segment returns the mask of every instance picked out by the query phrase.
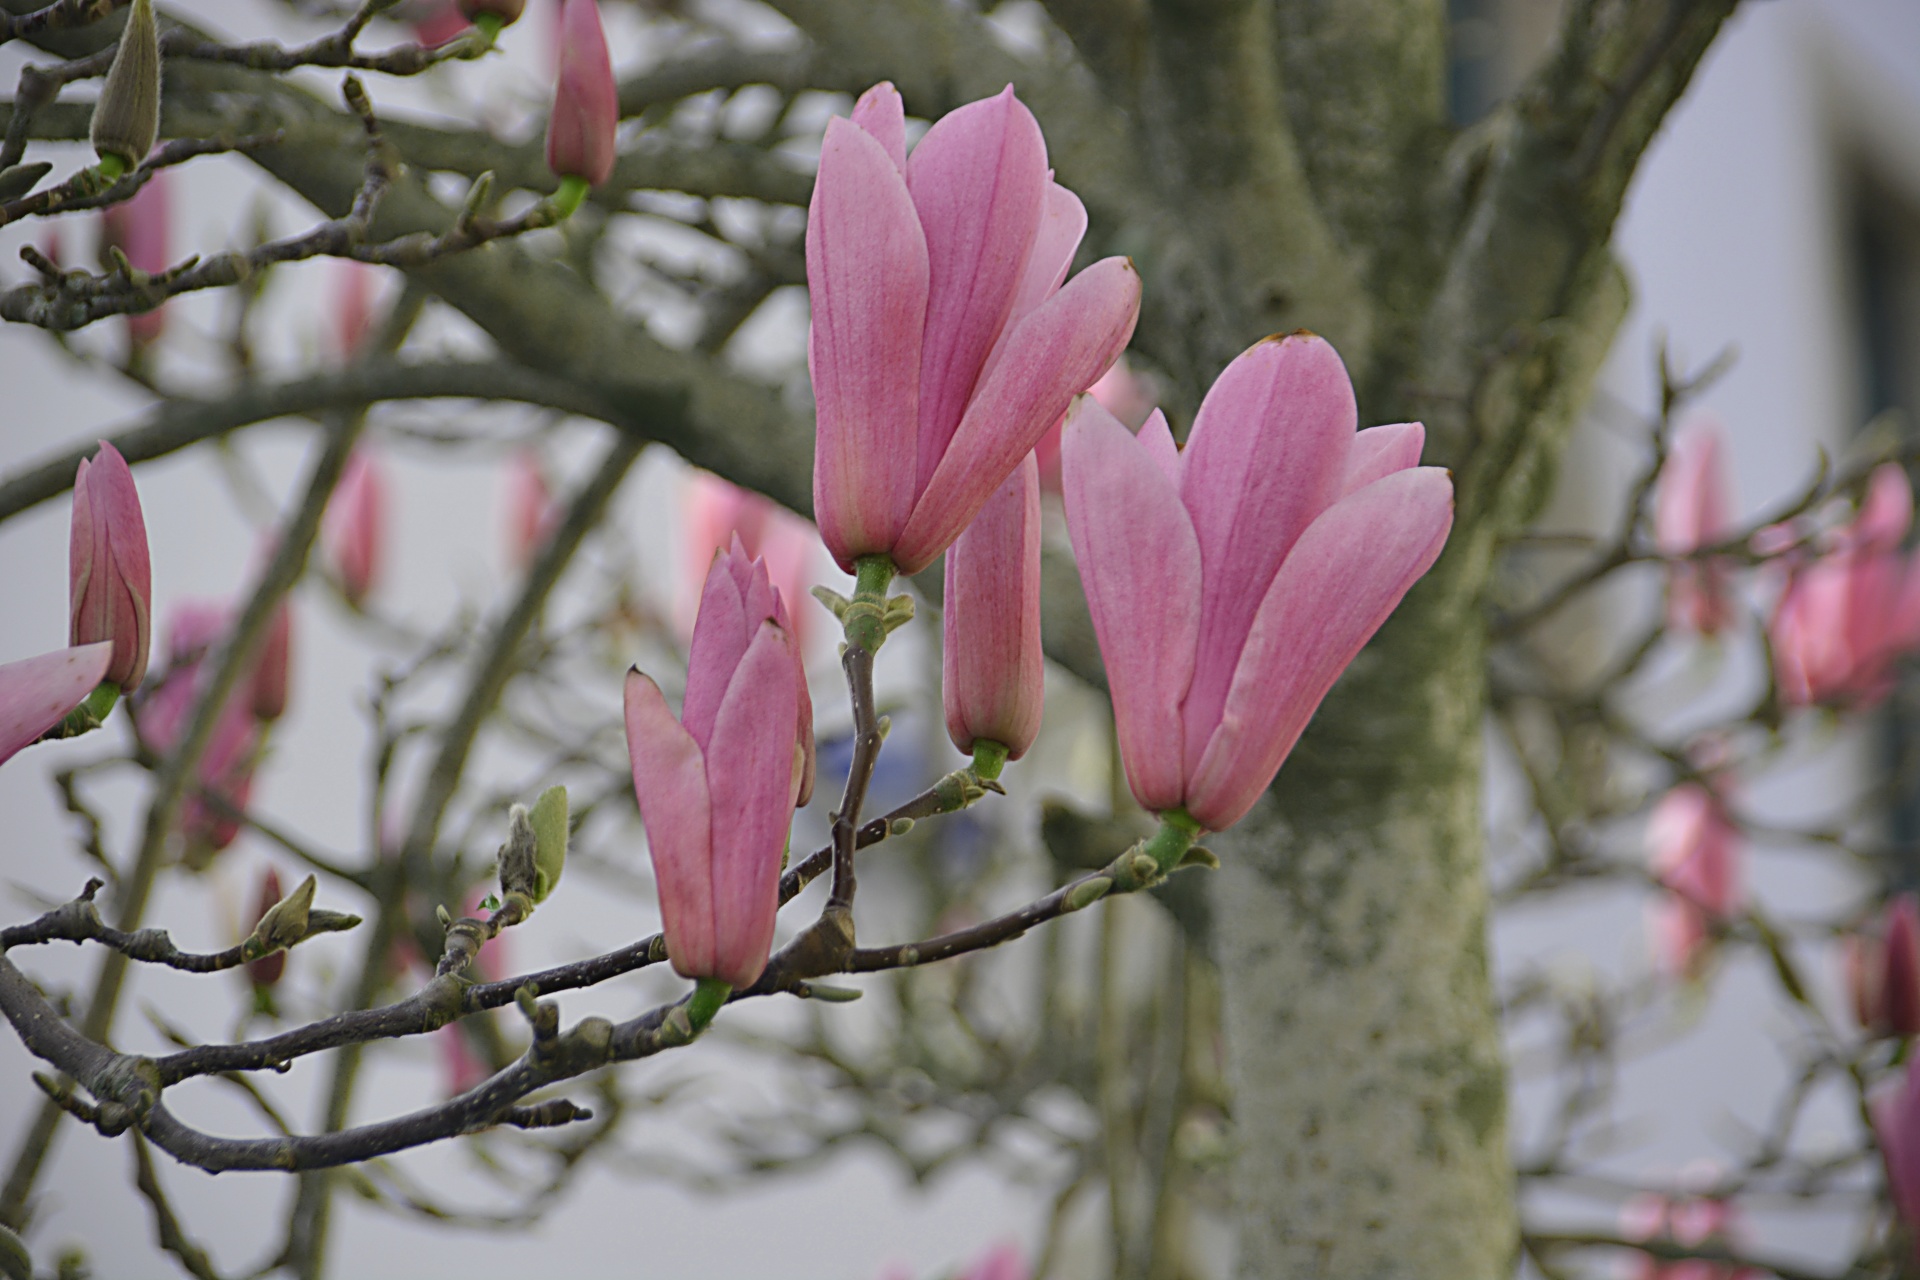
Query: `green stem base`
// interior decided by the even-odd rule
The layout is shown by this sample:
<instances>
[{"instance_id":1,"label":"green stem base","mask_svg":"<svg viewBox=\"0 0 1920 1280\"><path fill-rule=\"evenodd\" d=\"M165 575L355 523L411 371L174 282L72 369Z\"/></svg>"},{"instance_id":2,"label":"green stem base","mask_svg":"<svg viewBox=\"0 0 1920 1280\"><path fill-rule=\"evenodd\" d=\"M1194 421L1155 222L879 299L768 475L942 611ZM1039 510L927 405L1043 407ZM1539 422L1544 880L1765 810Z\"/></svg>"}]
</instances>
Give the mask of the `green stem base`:
<instances>
[{"instance_id":1,"label":"green stem base","mask_svg":"<svg viewBox=\"0 0 1920 1280\"><path fill-rule=\"evenodd\" d=\"M688 1019L693 1031L697 1035L709 1025L719 1010L726 1002L732 991L731 985L718 979L704 978L698 980L694 991L685 1006Z\"/></svg>"}]
</instances>

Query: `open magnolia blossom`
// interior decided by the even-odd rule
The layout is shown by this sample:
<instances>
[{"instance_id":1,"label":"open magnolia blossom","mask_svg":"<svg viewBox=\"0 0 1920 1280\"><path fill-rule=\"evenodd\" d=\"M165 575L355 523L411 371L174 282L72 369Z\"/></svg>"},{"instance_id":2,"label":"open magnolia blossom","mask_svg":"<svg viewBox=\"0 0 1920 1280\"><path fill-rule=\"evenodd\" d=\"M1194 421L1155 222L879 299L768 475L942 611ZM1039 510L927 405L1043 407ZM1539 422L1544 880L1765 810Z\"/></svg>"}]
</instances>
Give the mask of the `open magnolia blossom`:
<instances>
[{"instance_id":1,"label":"open magnolia blossom","mask_svg":"<svg viewBox=\"0 0 1920 1280\"><path fill-rule=\"evenodd\" d=\"M1184 811L1205 830L1221 830L1238 821L1267 787L1333 682L1442 551L1452 520L1452 486L1444 469L1417 466L1425 434L1419 423L1356 430L1357 411L1350 381L1334 348L1312 334L1265 339L1231 362L1205 397L1184 452L1177 448L1163 415L1156 412L1136 438L1090 395L1075 401L1063 435L1064 485L1069 527L1109 680L1123 764L1134 796L1150 812Z\"/></svg>"},{"instance_id":2,"label":"open magnolia blossom","mask_svg":"<svg viewBox=\"0 0 1920 1280\"><path fill-rule=\"evenodd\" d=\"M907 156L903 104L891 83L862 94L850 118L828 122L806 230L806 260L812 312L808 353L816 406L815 513L824 541L844 570L864 556L887 555L901 574L925 569L955 539L1078 393L1092 385L1125 349L1138 315L1140 281L1127 259L1110 257L1065 280L1086 225L1086 212L1072 192L1052 181L1039 125L1011 91L965 105L937 121Z\"/></svg>"}]
</instances>

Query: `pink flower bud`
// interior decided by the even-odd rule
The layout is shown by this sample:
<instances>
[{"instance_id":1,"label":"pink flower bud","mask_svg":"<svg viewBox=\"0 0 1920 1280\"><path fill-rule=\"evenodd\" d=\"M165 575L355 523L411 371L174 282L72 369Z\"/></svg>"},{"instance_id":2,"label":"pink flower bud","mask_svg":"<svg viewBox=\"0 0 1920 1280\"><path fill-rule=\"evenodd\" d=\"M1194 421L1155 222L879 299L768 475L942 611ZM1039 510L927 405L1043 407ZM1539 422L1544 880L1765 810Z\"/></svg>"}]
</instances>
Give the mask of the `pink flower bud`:
<instances>
[{"instance_id":1,"label":"pink flower bud","mask_svg":"<svg viewBox=\"0 0 1920 1280\"><path fill-rule=\"evenodd\" d=\"M971 754L978 740L1004 745L1011 760L1023 756L1039 732L1044 696L1044 668L1040 622L1041 511L1038 461L1030 454L995 492L946 554L943 612L943 697L948 734L958 749Z\"/></svg>"},{"instance_id":2,"label":"pink flower bud","mask_svg":"<svg viewBox=\"0 0 1920 1280\"><path fill-rule=\"evenodd\" d=\"M686 588L684 605L676 611L683 620L683 633L690 634L704 580L715 553L728 550L737 536L747 556L766 560L770 580L793 610L792 633L803 652L808 632L809 607L804 605L814 578L820 538L812 524L759 493L744 489L708 472L695 471L688 481L683 508L683 540Z\"/></svg>"},{"instance_id":3,"label":"pink flower bud","mask_svg":"<svg viewBox=\"0 0 1920 1280\"><path fill-rule=\"evenodd\" d=\"M411 6L411 15L405 19L413 30L416 40L423 46L436 47L457 37L467 30L469 24L455 0L420 0Z\"/></svg>"},{"instance_id":4,"label":"pink flower bud","mask_svg":"<svg viewBox=\"0 0 1920 1280\"><path fill-rule=\"evenodd\" d=\"M1662 469L1655 494L1655 535L1661 553L1671 557L1684 557L1703 547L1723 541L1732 531L1728 480L1723 452L1724 433L1717 422L1701 418L1682 428ZM1723 559L1676 561L1669 568L1668 603L1669 625L1676 630L1714 636L1733 620L1732 565Z\"/></svg>"},{"instance_id":5,"label":"pink flower bud","mask_svg":"<svg viewBox=\"0 0 1920 1280\"><path fill-rule=\"evenodd\" d=\"M1698 977L1709 955L1714 926L1737 912L1742 899L1742 858L1739 833L1726 812L1723 798L1697 782L1676 785L1653 807L1646 834L1651 872L1666 891L1655 907L1652 922L1656 956L1664 973L1676 978Z\"/></svg>"},{"instance_id":6,"label":"pink flower bud","mask_svg":"<svg viewBox=\"0 0 1920 1280\"><path fill-rule=\"evenodd\" d=\"M1907 1236L1907 1256L1912 1264L1920 1265L1920 1064L1920 1059L1909 1059L1898 1089L1877 1099L1871 1109L1875 1136L1883 1157L1889 1197Z\"/></svg>"},{"instance_id":7,"label":"pink flower bud","mask_svg":"<svg viewBox=\"0 0 1920 1280\"><path fill-rule=\"evenodd\" d=\"M684 708L676 722L655 682L633 669L625 679L625 720L635 788L656 877L667 948L675 970L687 978L717 978L739 988L757 979L769 955L775 919L780 865L811 744L811 725L799 741L803 682L779 594L770 584L764 562L749 560L737 545L714 559L690 649Z\"/></svg>"},{"instance_id":8,"label":"pink flower bud","mask_svg":"<svg viewBox=\"0 0 1920 1280\"><path fill-rule=\"evenodd\" d=\"M1897 896L1888 906L1877 934L1854 934L1847 939L1846 950L1848 987L1855 1015L1863 1029L1873 1034L1906 1037L1920 1035L1920 903L1911 892Z\"/></svg>"},{"instance_id":9,"label":"pink flower bud","mask_svg":"<svg viewBox=\"0 0 1920 1280\"><path fill-rule=\"evenodd\" d=\"M167 170L157 170L132 198L105 209L101 219L101 256L104 262L108 246L117 247L134 269L151 274L163 273L170 264L170 180ZM150 345L162 335L165 327L165 304L150 311L127 314L129 337L136 351Z\"/></svg>"},{"instance_id":10,"label":"pink flower bud","mask_svg":"<svg viewBox=\"0 0 1920 1280\"><path fill-rule=\"evenodd\" d=\"M384 556L386 519L386 481L377 459L366 450L356 450L347 462L340 481L328 504L323 531L325 543L341 579L341 586L349 601L358 606L376 585Z\"/></svg>"},{"instance_id":11,"label":"pink flower bud","mask_svg":"<svg viewBox=\"0 0 1920 1280\"><path fill-rule=\"evenodd\" d=\"M80 462L75 481L70 540L70 644L79 645L105 640L113 641L113 659L105 677L127 691L137 688L145 674L149 659L151 574L148 545L138 493L128 464L112 445L102 442L95 458Z\"/></svg>"},{"instance_id":12,"label":"pink flower bud","mask_svg":"<svg viewBox=\"0 0 1920 1280\"><path fill-rule=\"evenodd\" d=\"M246 963L245 970L250 981L256 988L270 988L278 984L286 968L287 954L283 949ZM283 898L284 892L277 870L269 866L261 878L254 920L256 926L261 918Z\"/></svg>"},{"instance_id":13,"label":"pink flower bud","mask_svg":"<svg viewBox=\"0 0 1920 1280\"><path fill-rule=\"evenodd\" d=\"M253 711L250 678L229 697L198 765L195 782L181 805L180 827L186 839L189 863L200 865L233 842L242 824L230 810L244 811L250 801L253 777L263 739ZM230 628L232 615L223 605L189 601L175 607L168 633L169 666L156 684L148 687L133 707L137 732L148 748L162 755L173 750L185 728L197 691L204 659Z\"/></svg>"},{"instance_id":14,"label":"pink flower bud","mask_svg":"<svg viewBox=\"0 0 1920 1280\"><path fill-rule=\"evenodd\" d=\"M614 166L618 113L617 92L596 0L563 0L555 96L548 126L546 153L549 169L559 177L579 177L595 187L606 182Z\"/></svg>"},{"instance_id":15,"label":"pink flower bud","mask_svg":"<svg viewBox=\"0 0 1920 1280\"><path fill-rule=\"evenodd\" d=\"M808 354L816 404L815 512L823 538L844 570L866 555L888 555L903 574L924 569L955 539L1077 394L1108 369L1128 343L1139 311L1139 277L1125 258L1106 258L1062 285L1086 225L1086 213L1075 195L1052 181L1039 125L1011 91L963 106L934 124L907 159L902 101L889 83L863 94L849 118L828 123L805 236L812 315Z\"/></svg>"},{"instance_id":16,"label":"pink flower bud","mask_svg":"<svg viewBox=\"0 0 1920 1280\"><path fill-rule=\"evenodd\" d=\"M1439 555L1452 523L1452 487L1445 470L1416 466L1425 435L1419 423L1357 431L1353 390L1337 354L1317 336L1263 340L1230 364L1206 396L1183 454L1157 411L1137 437L1089 396L1074 401L1062 440L1068 525L1108 677L1123 765L1136 800L1155 813L1184 807L1206 830L1222 830L1240 819L1269 784L1335 679Z\"/></svg>"},{"instance_id":17,"label":"pink flower bud","mask_svg":"<svg viewBox=\"0 0 1920 1280\"><path fill-rule=\"evenodd\" d=\"M1903 469L1891 463L1879 467L1870 479L1867 497L1854 521L1838 533L1832 549L1813 562L1793 569L1769 626L1779 695L1790 705L1836 704L1864 710L1882 701L1892 689L1894 662L1920 645L1920 566L1900 548L1912 521L1913 495Z\"/></svg>"},{"instance_id":18,"label":"pink flower bud","mask_svg":"<svg viewBox=\"0 0 1920 1280\"><path fill-rule=\"evenodd\" d=\"M84 701L105 678L115 647L105 641L47 653L0 666L0 765L44 735Z\"/></svg>"},{"instance_id":19,"label":"pink flower bud","mask_svg":"<svg viewBox=\"0 0 1920 1280\"><path fill-rule=\"evenodd\" d=\"M333 265L334 296L334 343L342 360L350 360L359 352L374 329L374 293L377 271L368 264L342 259Z\"/></svg>"},{"instance_id":20,"label":"pink flower bud","mask_svg":"<svg viewBox=\"0 0 1920 1280\"><path fill-rule=\"evenodd\" d=\"M1688 1248L1733 1245L1738 1231L1738 1218L1731 1203L1723 1199L1705 1196L1674 1196L1652 1194L1635 1197L1622 1211L1622 1230L1630 1240L1658 1241ZM1664 1260L1643 1253L1633 1272L1635 1280L1760 1280L1754 1270L1706 1260Z\"/></svg>"},{"instance_id":21,"label":"pink flower bud","mask_svg":"<svg viewBox=\"0 0 1920 1280\"><path fill-rule=\"evenodd\" d=\"M506 470L503 523L506 537L507 560L515 569L525 571L545 545L560 517L538 457L530 450L522 449L514 454Z\"/></svg>"},{"instance_id":22,"label":"pink flower bud","mask_svg":"<svg viewBox=\"0 0 1920 1280\"><path fill-rule=\"evenodd\" d=\"M278 719L284 712L287 706L290 668L292 616L290 603L283 601L276 609L269 622L247 685L250 708L256 718L269 722Z\"/></svg>"}]
</instances>

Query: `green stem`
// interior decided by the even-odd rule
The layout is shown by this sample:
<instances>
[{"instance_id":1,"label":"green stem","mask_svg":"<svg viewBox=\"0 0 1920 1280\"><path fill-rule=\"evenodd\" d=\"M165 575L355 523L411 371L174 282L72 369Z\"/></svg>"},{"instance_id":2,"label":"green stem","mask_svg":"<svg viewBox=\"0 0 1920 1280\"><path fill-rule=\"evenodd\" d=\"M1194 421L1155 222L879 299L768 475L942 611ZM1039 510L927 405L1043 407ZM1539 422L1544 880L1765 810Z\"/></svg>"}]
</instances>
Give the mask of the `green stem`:
<instances>
[{"instance_id":1,"label":"green stem","mask_svg":"<svg viewBox=\"0 0 1920 1280\"><path fill-rule=\"evenodd\" d=\"M559 186L548 202L555 214L555 221L563 221L571 216L579 207L589 190L589 184L586 179L578 176L566 176L561 178Z\"/></svg>"},{"instance_id":2,"label":"green stem","mask_svg":"<svg viewBox=\"0 0 1920 1280\"><path fill-rule=\"evenodd\" d=\"M719 1010L726 1002L733 989L730 984L715 978L703 978L698 980L694 991L685 1006L689 1021L696 1036L709 1025Z\"/></svg>"},{"instance_id":3,"label":"green stem","mask_svg":"<svg viewBox=\"0 0 1920 1280\"><path fill-rule=\"evenodd\" d=\"M973 742L973 759L971 767L973 774L981 780L991 782L998 778L1009 758L1009 748L998 742L982 738Z\"/></svg>"},{"instance_id":4,"label":"green stem","mask_svg":"<svg viewBox=\"0 0 1920 1280\"><path fill-rule=\"evenodd\" d=\"M1182 807L1158 813L1161 824L1159 829L1143 848L1143 852L1153 858L1162 876L1171 871L1202 834L1203 828Z\"/></svg>"},{"instance_id":5,"label":"green stem","mask_svg":"<svg viewBox=\"0 0 1920 1280\"><path fill-rule=\"evenodd\" d=\"M129 160L116 152L100 153L97 170L108 184L115 181L129 169Z\"/></svg>"},{"instance_id":6,"label":"green stem","mask_svg":"<svg viewBox=\"0 0 1920 1280\"><path fill-rule=\"evenodd\" d=\"M472 25L485 36L486 43L490 48L497 41L506 24L499 15L489 12L482 12L472 19Z\"/></svg>"},{"instance_id":7,"label":"green stem","mask_svg":"<svg viewBox=\"0 0 1920 1280\"><path fill-rule=\"evenodd\" d=\"M860 557L855 563L856 585L854 597L843 618L844 633L848 644L876 654L886 636L886 592L896 572L892 559L884 554Z\"/></svg>"}]
</instances>

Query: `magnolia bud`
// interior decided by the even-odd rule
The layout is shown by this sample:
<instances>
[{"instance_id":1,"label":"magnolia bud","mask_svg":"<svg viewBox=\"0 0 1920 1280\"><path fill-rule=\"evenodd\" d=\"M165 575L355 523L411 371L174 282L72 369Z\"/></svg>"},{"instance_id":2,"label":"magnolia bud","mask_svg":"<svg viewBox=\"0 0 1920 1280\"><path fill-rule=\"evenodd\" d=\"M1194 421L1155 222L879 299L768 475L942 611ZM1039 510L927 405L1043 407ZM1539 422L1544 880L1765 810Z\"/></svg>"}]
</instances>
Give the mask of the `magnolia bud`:
<instances>
[{"instance_id":1,"label":"magnolia bud","mask_svg":"<svg viewBox=\"0 0 1920 1280\"><path fill-rule=\"evenodd\" d=\"M247 951L252 958L290 947L302 941L309 933L309 916L317 887L316 877L310 874L290 893L276 902L263 914L247 944Z\"/></svg>"},{"instance_id":2,"label":"magnolia bud","mask_svg":"<svg viewBox=\"0 0 1920 1280\"><path fill-rule=\"evenodd\" d=\"M245 967L249 980L257 987L271 987L277 984L284 973L286 958L284 951L275 951L245 963ZM264 920L267 914L281 899L283 890L277 871L269 867L262 878L259 897L260 920Z\"/></svg>"},{"instance_id":3,"label":"magnolia bud","mask_svg":"<svg viewBox=\"0 0 1920 1280\"><path fill-rule=\"evenodd\" d=\"M565 787L557 785L545 789L538 798L530 813L530 824L535 838L535 877L533 899L536 903L543 902L557 886L563 872L568 846L569 833L568 798Z\"/></svg>"},{"instance_id":4,"label":"magnolia bud","mask_svg":"<svg viewBox=\"0 0 1920 1280\"><path fill-rule=\"evenodd\" d=\"M556 86L545 149L549 168L560 178L578 178L593 186L603 184L611 174L615 157L615 135L618 123L617 93L596 0L563 0Z\"/></svg>"},{"instance_id":5,"label":"magnolia bud","mask_svg":"<svg viewBox=\"0 0 1920 1280\"><path fill-rule=\"evenodd\" d=\"M148 544L138 495L129 466L113 446L103 442L94 458L80 462L75 481L70 540L70 645L112 640L114 647L106 678L129 692L141 683L148 665L151 629L150 612L151 574Z\"/></svg>"},{"instance_id":6,"label":"magnolia bud","mask_svg":"<svg viewBox=\"0 0 1920 1280\"><path fill-rule=\"evenodd\" d=\"M498 856L498 876L503 895L519 894L531 900L537 900L537 838L527 807L516 804L511 807L509 837Z\"/></svg>"},{"instance_id":7,"label":"magnolia bud","mask_svg":"<svg viewBox=\"0 0 1920 1280\"><path fill-rule=\"evenodd\" d=\"M151 0L134 0L92 117L90 135L97 154L104 160L115 156L127 170L139 164L151 151L157 138L159 119L161 60L156 22Z\"/></svg>"}]
</instances>

